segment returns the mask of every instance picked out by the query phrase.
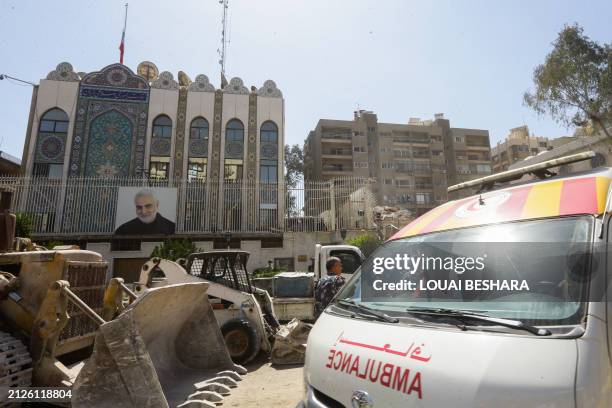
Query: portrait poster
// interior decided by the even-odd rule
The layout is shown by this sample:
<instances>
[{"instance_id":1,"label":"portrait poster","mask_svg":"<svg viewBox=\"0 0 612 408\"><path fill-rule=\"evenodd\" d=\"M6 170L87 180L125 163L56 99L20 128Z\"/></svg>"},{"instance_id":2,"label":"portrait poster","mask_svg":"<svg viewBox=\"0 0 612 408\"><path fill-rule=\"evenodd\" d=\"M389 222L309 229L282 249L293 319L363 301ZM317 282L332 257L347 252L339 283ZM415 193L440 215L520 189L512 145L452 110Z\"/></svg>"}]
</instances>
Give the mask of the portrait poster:
<instances>
[{"instance_id":1,"label":"portrait poster","mask_svg":"<svg viewBox=\"0 0 612 408\"><path fill-rule=\"evenodd\" d=\"M177 188L141 187L120 187L118 194L115 228L115 235L169 235L174 234L175 229L177 206Z\"/></svg>"}]
</instances>

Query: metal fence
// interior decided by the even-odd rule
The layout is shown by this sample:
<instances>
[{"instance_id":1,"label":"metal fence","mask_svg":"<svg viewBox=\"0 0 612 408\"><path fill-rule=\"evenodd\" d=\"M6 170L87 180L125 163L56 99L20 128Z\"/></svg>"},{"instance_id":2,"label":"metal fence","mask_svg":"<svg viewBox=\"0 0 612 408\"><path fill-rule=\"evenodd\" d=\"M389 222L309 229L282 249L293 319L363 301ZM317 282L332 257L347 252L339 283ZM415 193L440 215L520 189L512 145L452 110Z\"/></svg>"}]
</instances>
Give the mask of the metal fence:
<instances>
[{"instance_id":1,"label":"metal fence","mask_svg":"<svg viewBox=\"0 0 612 408\"><path fill-rule=\"evenodd\" d=\"M294 187L272 183L261 183L248 180L176 180L97 178L73 178L58 180L44 178L2 177L0 181L0 189L13 191L13 212L25 214L31 222L32 234L43 236L111 236L116 229L118 211L136 218L133 198L135 193L143 188L154 189L161 201L166 200L165 208L174 208L174 213L166 211L163 215L175 222L176 234L189 234L193 235L224 232L265 233L281 233L287 231L330 231L344 229L374 229L372 209L375 205L375 199L372 193L372 180L361 178L343 178L330 181L305 181Z\"/></svg>"}]
</instances>

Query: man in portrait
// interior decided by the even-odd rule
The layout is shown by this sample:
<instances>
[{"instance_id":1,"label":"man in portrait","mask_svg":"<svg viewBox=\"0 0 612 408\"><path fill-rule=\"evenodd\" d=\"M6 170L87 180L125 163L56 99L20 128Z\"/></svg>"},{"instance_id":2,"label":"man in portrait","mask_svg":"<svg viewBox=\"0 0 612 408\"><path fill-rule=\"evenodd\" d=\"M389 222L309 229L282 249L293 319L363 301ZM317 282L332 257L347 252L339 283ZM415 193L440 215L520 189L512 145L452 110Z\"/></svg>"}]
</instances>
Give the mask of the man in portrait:
<instances>
[{"instance_id":1,"label":"man in portrait","mask_svg":"<svg viewBox=\"0 0 612 408\"><path fill-rule=\"evenodd\" d=\"M154 190L146 188L138 191L134 197L134 201L136 218L124 223L116 229L115 234L120 235L132 235L159 234L170 235L175 233L175 223L162 216L159 212L159 201Z\"/></svg>"}]
</instances>

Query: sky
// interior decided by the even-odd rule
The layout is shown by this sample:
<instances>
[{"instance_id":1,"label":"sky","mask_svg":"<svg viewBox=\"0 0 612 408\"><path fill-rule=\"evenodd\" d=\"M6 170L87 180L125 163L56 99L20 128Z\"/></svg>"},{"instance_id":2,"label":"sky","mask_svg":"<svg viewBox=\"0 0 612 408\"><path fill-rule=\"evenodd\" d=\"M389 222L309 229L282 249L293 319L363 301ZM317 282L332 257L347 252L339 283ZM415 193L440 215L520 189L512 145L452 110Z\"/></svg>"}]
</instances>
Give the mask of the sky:
<instances>
[{"instance_id":1,"label":"sky","mask_svg":"<svg viewBox=\"0 0 612 408\"><path fill-rule=\"evenodd\" d=\"M228 78L239 75L247 86L261 86L266 79L274 79L285 98L285 143L301 144L320 118L351 120L354 109L374 110L380 122L405 123L412 117L431 119L435 113L444 113L453 127L489 129L492 145L505 137L509 129L525 124L538 136L556 137L571 134L572 130L534 113L522 103L522 94L531 87L533 69L543 61L558 33L565 24L580 23L589 37L601 43L612 41L611 1L521 0L508 1L473 0L229 0L229 40L226 70ZM69 61L77 71L92 72L118 61L125 0L59 0L54 2L29 0L0 0L0 73L37 83L60 62ZM142 60L154 61L160 71L184 71L192 78L203 72L217 88L220 80L217 50L220 46L221 6L217 0L129 0L125 64L134 70ZM31 86L0 80L0 150L21 158L32 92Z\"/></svg>"}]
</instances>

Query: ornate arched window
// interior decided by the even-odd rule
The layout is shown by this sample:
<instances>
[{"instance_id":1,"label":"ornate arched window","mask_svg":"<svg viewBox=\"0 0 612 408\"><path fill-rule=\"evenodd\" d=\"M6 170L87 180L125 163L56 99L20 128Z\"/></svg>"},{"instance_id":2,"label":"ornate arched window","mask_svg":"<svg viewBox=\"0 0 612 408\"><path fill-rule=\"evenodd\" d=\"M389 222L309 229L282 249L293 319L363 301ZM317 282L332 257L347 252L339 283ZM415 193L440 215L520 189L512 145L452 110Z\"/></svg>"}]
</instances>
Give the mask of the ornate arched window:
<instances>
[{"instance_id":1,"label":"ornate arched window","mask_svg":"<svg viewBox=\"0 0 612 408\"><path fill-rule=\"evenodd\" d=\"M154 119L152 129L151 152L149 167L149 174L151 178L160 179L167 179L169 174L171 146L170 140L172 136L172 121L167 115L161 114Z\"/></svg>"},{"instance_id":2,"label":"ornate arched window","mask_svg":"<svg viewBox=\"0 0 612 408\"><path fill-rule=\"evenodd\" d=\"M33 172L33 176L39 176L53 178L61 178L62 174L64 157L69 121L68 115L62 110L58 108L53 108L46 112L42 117L39 124Z\"/></svg>"},{"instance_id":3,"label":"ornate arched window","mask_svg":"<svg viewBox=\"0 0 612 408\"><path fill-rule=\"evenodd\" d=\"M226 124L225 135L225 179L232 180L243 179L243 166L244 144L244 125L239 119L232 119Z\"/></svg>"},{"instance_id":4,"label":"ornate arched window","mask_svg":"<svg viewBox=\"0 0 612 408\"><path fill-rule=\"evenodd\" d=\"M153 122L153 131L152 133L153 137L171 138L172 134L172 121L167 115L163 115L163 114L156 117Z\"/></svg>"},{"instance_id":5,"label":"ornate arched window","mask_svg":"<svg viewBox=\"0 0 612 408\"><path fill-rule=\"evenodd\" d=\"M204 117L197 117L192 120L190 127L189 148L189 157L187 173L189 181L198 180L205 180L207 175L207 159L209 132L209 123Z\"/></svg>"},{"instance_id":6,"label":"ornate arched window","mask_svg":"<svg viewBox=\"0 0 612 408\"><path fill-rule=\"evenodd\" d=\"M191 122L190 131L190 140L196 140L208 139L209 133L209 123L205 118L201 117L197 117Z\"/></svg>"},{"instance_id":7,"label":"ornate arched window","mask_svg":"<svg viewBox=\"0 0 612 408\"><path fill-rule=\"evenodd\" d=\"M261 125L260 132L260 182L265 183L276 183L278 180L278 165L277 161L278 155L278 127L273 121L266 121Z\"/></svg>"}]
</instances>

